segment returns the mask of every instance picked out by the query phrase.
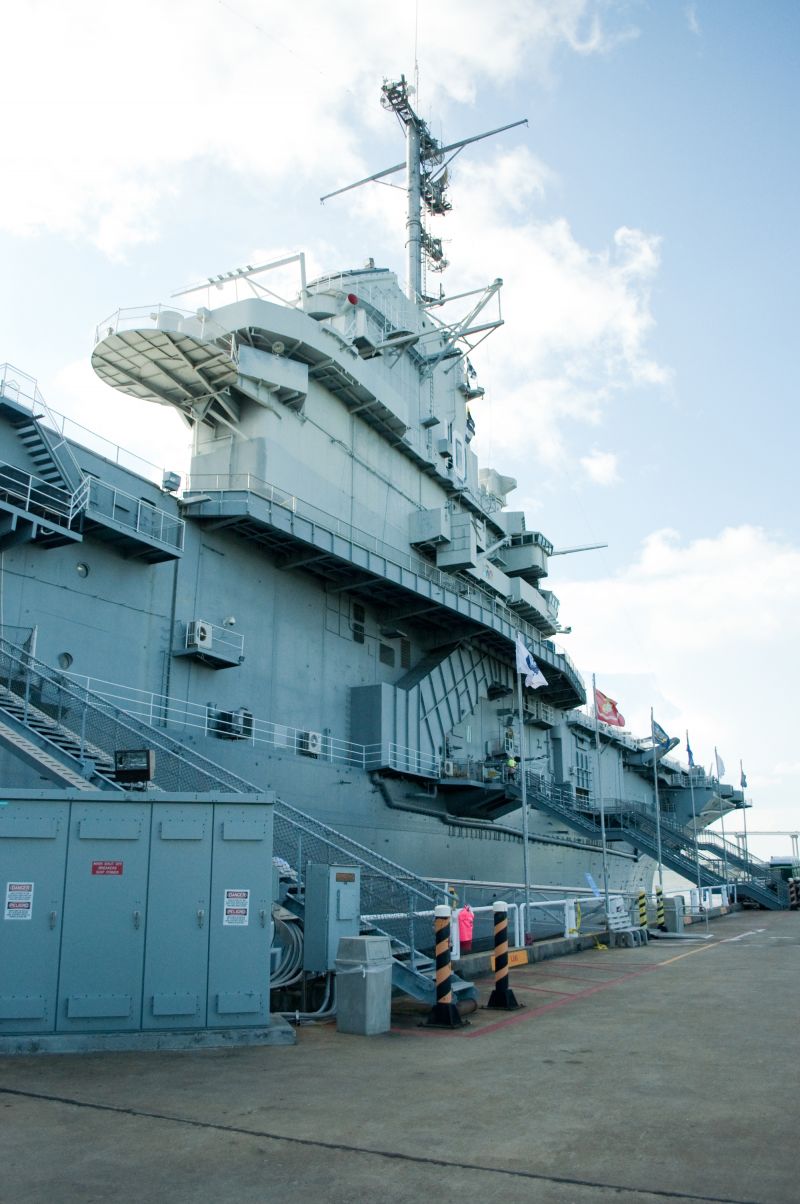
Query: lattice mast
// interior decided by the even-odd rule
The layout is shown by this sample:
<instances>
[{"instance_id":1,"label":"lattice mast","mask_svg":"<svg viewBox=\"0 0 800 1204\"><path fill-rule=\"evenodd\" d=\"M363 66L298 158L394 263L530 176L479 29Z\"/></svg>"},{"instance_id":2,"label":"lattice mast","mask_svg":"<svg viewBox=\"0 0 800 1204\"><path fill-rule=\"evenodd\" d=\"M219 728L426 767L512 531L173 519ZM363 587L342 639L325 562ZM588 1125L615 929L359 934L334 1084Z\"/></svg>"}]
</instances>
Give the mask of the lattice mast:
<instances>
[{"instance_id":1,"label":"lattice mast","mask_svg":"<svg viewBox=\"0 0 800 1204\"><path fill-rule=\"evenodd\" d=\"M432 135L426 122L416 114L409 101L408 86L404 75L398 82L385 81L382 88L381 104L395 113L404 128L406 143L407 239L407 295L415 301L422 295L422 279L423 255L426 255L433 270L442 271L447 265L440 239L433 239L422 225L422 204L430 214L442 215L452 208L445 195L448 179L447 167L443 167L445 150Z\"/></svg>"},{"instance_id":2,"label":"lattice mast","mask_svg":"<svg viewBox=\"0 0 800 1204\"><path fill-rule=\"evenodd\" d=\"M323 196L322 201L405 169L407 200L407 280L406 293L415 302L422 300L423 264L426 260L433 271L442 271L449 264L443 253L442 239L432 237L424 228L422 218L423 207L432 216L441 216L452 209L445 192L449 181L448 164L466 145L527 123L525 119L443 146L433 136L426 122L414 111L409 99L409 87L404 75L397 82L383 81L381 103L388 110L395 112L403 128L406 141L406 160Z\"/></svg>"}]
</instances>

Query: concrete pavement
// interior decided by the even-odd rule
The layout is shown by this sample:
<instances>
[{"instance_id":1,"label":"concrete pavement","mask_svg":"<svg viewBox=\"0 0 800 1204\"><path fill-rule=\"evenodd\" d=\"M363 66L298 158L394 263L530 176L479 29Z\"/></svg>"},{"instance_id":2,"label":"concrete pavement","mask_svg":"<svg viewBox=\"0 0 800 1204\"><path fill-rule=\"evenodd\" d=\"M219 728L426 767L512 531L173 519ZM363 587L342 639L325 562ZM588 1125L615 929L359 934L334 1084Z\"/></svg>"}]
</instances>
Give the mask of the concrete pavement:
<instances>
[{"instance_id":1,"label":"concrete pavement","mask_svg":"<svg viewBox=\"0 0 800 1204\"><path fill-rule=\"evenodd\" d=\"M419 1028L420 1013L398 1007L390 1034L369 1038L343 1036L332 1025L300 1029L298 1046L180 1053L50 1055L0 1058L0 1200L66 1204L154 1200L235 1202L301 1200L331 1202L380 1199L381 1204L427 1199L590 1204L676 1200L795 1204L800 1198L797 1140L798 988L800 984L800 914L750 911L714 921L709 941L658 941L640 949L590 950L512 970L512 988L525 1007L515 1013L476 1011L469 1026L452 1033ZM479 983L485 1000L492 982Z\"/></svg>"}]
</instances>

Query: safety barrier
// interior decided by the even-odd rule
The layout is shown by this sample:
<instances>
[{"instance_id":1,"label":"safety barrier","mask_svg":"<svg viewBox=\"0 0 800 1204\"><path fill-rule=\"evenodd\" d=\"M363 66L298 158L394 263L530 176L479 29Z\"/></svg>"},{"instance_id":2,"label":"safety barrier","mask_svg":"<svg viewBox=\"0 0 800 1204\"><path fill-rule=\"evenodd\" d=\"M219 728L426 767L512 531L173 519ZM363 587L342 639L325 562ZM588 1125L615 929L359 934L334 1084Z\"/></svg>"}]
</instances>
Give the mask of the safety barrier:
<instances>
[{"instance_id":1,"label":"safety barrier","mask_svg":"<svg viewBox=\"0 0 800 1204\"><path fill-rule=\"evenodd\" d=\"M638 908L638 920L640 928L647 928L648 923L647 904L647 897L645 891L640 891L638 894L637 904Z\"/></svg>"},{"instance_id":2,"label":"safety barrier","mask_svg":"<svg viewBox=\"0 0 800 1204\"><path fill-rule=\"evenodd\" d=\"M451 910L447 905L436 906L434 914L435 972L436 1001L425 1023L427 1027L457 1028L462 1026L463 1022L453 999L450 942Z\"/></svg>"},{"instance_id":3,"label":"safety barrier","mask_svg":"<svg viewBox=\"0 0 800 1204\"><path fill-rule=\"evenodd\" d=\"M503 901L496 901L494 915L494 955L495 977L494 988L486 1005L487 1009L514 1010L520 1006L509 985L508 931L508 905Z\"/></svg>"},{"instance_id":4,"label":"safety barrier","mask_svg":"<svg viewBox=\"0 0 800 1204\"><path fill-rule=\"evenodd\" d=\"M666 931L664 897L664 893L661 886L656 886L656 925L660 931Z\"/></svg>"}]
</instances>

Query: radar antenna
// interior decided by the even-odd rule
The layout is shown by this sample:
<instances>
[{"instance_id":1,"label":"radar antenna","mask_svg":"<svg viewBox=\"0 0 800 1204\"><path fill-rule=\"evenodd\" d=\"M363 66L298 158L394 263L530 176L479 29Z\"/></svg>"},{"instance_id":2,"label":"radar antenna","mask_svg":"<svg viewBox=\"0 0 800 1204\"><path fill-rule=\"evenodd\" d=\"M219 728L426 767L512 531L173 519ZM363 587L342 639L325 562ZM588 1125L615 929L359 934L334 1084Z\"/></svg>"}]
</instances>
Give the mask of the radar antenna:
<instances>
[{"instance_id":1,"label":"radar antenna","mask_svg":"<svg viewBox=\"0 0 800 1204\"><path fill-rule=\"evenodd\" d=\"M409 100L410 90L404 75L397 82L383 81L381 103L387 110L394 111L404 129L406 141L406 160L322 197L321 202L367 183L379 180L405 168L407 200L407 264L408 270L407 295L415 302L422 299L422 267L424 254L433 271L441 271L449 264L444 255L441 239L432 237L422 226L422 206L432 216L442 216L452 208L446 194L449 181L447 154L453 152L451 159L465 146L528 123L525 119L446 145L441 145L432 134L426 122L414 110Z\"/></svg>"}]
</instances>

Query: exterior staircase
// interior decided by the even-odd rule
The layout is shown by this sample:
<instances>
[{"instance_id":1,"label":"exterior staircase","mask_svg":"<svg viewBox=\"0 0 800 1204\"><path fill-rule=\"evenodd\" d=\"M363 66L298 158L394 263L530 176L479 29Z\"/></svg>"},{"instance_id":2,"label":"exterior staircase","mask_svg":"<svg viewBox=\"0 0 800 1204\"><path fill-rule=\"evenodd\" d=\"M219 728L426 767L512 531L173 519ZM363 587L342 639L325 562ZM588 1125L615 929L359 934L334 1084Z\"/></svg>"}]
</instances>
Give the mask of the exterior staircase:
<instances>
[{"instance_id":1,"label":"exterior staircase","mask_svg":"<svg viewBox=\"0 0 800 1204\"><path fill-rule=\"evenodd\" d=\"M62 785L83 790L121 789L113 779L114 749L147 747L156 750L154 789L173 792L259 793L261 789L167 736L164 731L124 713L95 693L72 682L19 645L0 637L0 741ZM389 937L393 954L393 987L431 1005L435 1002L435 984L430 972L434 962L419 948L432 945L433 920L421 920L416 913L433 911L436 905L449 904L447 892L280 799L274 801L274 853L296 868L298 887L293 908L302 916L305 865L309 862L358 866L361 871L362 929ZM477 999L476 987L453 976L453 989L457 999ZM420 942L416 936L424 922L428 935Z\"/></svg>"},{"instance_id":2,"label":"exterior staircase","mask_svg":"<svg viewBox=\"0 0 800 1204\"><path fill-rule=\"evenodd\" d=\"M751 856L745 856L738 846L722 839L720 835L706 831L698 833L696 854L694 833L662 816L660 822L661 861L664 865L693 882L699 880L701 886L718 887L732 881L736 886L738 894L767 909L786 909L789 905L788 888L783 880L764 862ZM526 776L526 791L529 804L551 816L565 822L574 830L597 841L601 841L601 824L599 808L593 800L577 799L571 788L551 784L539 775L529 772ZM607 841L623 840L654 858L658 857L658 830L652 810L635 803L612 799L606 803L605 825ZM519 786L506 788L521 797ZM724 868L727 861L727 876Z\"/></svg>"}]
</instances>

